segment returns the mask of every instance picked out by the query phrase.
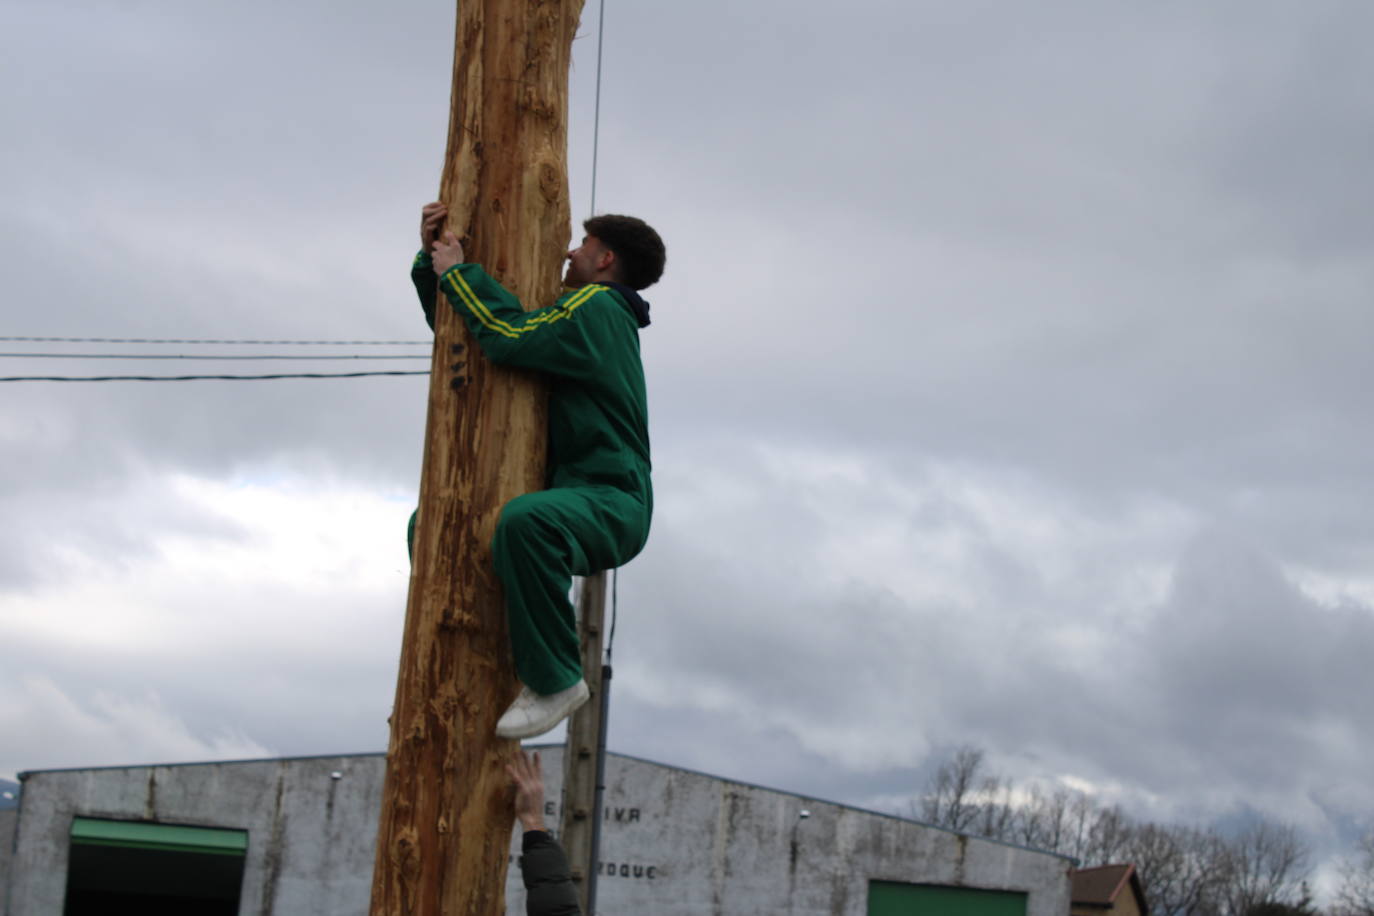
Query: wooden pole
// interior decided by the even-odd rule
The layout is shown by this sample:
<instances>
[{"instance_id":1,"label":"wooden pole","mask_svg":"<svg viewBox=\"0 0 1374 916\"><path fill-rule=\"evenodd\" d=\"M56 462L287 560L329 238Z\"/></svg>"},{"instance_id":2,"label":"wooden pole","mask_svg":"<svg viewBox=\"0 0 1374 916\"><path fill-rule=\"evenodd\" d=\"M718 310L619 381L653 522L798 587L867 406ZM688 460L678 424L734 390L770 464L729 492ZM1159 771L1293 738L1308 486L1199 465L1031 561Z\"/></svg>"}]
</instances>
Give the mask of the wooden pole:
<instances>
[{"instance_id":1,"label":"wooden pole","mask_svg":"<svg viewBox=\"0 0 1374 916\"><path fill-rule=\"evenodd\" d=\"M594 916L595 892L599 862L599 839L602 808L599 797L603 771L605 715L605 691L610 686L603 682L603 628L607 573L603 571L583 579L578 602L583 672L592 696L569 719L564 754L563 798L559 838L567 854L583 914Z\"/></svg>"},{"instance_id":2,"label":"wooden pole","mask_svg":"<svg viewBox=\"0 0 1374 916\"><path fill-rule=\"evenodd\" d=\"M514 745L494 736L495 722L516 694L502 596L492 571L489 546L500 508L513 497L542 487L546 444L544 396L536 378L489 365L441 294L439 299L413 562L383 794L370 913L374 916L490 916L505 913L504 890L513 816L505 762ZM448 228L464 238L468 259L480 263L531 308L554 300L571 223L566 174L567 84L571 47L583 0L462 0L458 12L449 138L440 194L449 211Z\"/></svg>"}]
</instances>

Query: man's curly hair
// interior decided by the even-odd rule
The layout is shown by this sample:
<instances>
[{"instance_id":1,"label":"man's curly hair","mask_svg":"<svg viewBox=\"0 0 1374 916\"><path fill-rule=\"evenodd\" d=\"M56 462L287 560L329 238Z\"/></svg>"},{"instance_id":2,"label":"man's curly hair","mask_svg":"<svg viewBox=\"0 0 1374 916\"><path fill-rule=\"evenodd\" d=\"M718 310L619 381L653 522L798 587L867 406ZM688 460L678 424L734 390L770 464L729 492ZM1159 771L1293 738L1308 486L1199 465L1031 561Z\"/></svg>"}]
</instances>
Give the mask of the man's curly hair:
<instances>
[{"instance_id":1,"label":"man's curly hair","mask_svg":"<svg viewBox=\"0 0 1374 916\"><path fill-rule=\"evenodd\" d=\"M605 214L586 219L583 224L586 233L600 241L615 254L621 282L636 290L642 290L655 283L661 278L666 262L666 247L656 231L642 220L632 216Z\"/></svg>"}]
</instances>

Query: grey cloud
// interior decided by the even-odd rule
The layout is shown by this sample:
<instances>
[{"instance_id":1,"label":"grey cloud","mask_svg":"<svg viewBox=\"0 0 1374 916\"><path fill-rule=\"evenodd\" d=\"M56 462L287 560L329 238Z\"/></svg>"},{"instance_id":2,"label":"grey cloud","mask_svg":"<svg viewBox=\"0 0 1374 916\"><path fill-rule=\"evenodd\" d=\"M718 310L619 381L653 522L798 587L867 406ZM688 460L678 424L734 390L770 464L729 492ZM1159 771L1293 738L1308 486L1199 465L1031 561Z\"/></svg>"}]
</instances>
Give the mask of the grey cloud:
<instances>
[{"instance_id":1,"label":"grey cloud","mask_svg":"<svg viewBox=\"0 0 1374 916\"><path fill-rule=\"evenodd\" d=\"M1366 606L1322 607L1295 590L1269 561L1222 534L1198 542L1181 563L1172 599L1158 619L1151 644L1157 647L1158 666L1152 685L1163 708L1189 709L1190 716L1177 722L1179 743L1205 748L1229 773L1249 773L1253 779L1287 785L1306 781L1304 758L1318 757L1343 768L1359 765L1329 744L1335 734L1370 735L1374 719L1364 700L1369 684L1366 661L1374 647L1374 617ZM1343 778L1355 778L1348 769Z\"/></svg>"},{"instance_id":2,"label":"grey cloud","mask_svg":"<svg viewBox=\"0 0 1374 916\"><path fill-rule=\"evenodd\" d=\"M668 238L671 262L645 336L660 507L649 550L623 574L616 749L844 801L916 793L938 749L972 741L1024 778L1082 777L1143 812L1231 811L1240 799L1312 822L1374 807L1352 780L1367 757L1370 609L1358 600L1320 605L1291 584L1301 573L1356 587L1374 550L1369 508L1369 219L1366 9L1352 4L1128 8L1083 2L1045 6L870 2L842 17L783 3L613 6L609 12L597 207L646 215ZM426 338L406 280L416 206L435 193L447 117L452 5L142 5L10 6L0 73L22 90L0 101L18 139L3 151L8 334ZM153 493L169 478L308 477L401 493L418 479L425 381L14 388L0 422L0 573L11 597L60 584L57 543L102 568L140 569L155 532L179 532L208 551L243 542L240 529ZM299 594L245 585L245 601L281 608L281 638L202 655L103 657L29 643L6 651L90 710L96 691L136 698L148 686L202 749L221 728L279 753L379 749L394 678L397 594ZM571 155L575 212L586 210L594 46L589 18L576 47ZM853 475L791 472L769 456L854 465ZM306 647L299 630L332 602L340 625ZM859 542L890 559L881 571L839 549ZM31 733L15 754L37 756L56 735Z\"/></svg>"},{"instance_id":3,"label":"grey cloud","mask_svg":"<svg viewBox=\"0 0 1374 916\"><path fill-rule=\"evenodd\" d=\"M926 525L952 527L978 539L966 571L980 600L974 605L921 601L888 593L878 584L821 584L821 568L804 551L822 520L807 515L794 484L788 498L751 499L748 512L770 514L776 535L761 541L745 518L729 543L739 544L736 564L728 564L729 548L687 542L664 521L649 552L627 572L625 636L632 677L653 672L652 697L666 689L681 699L667 720L689 723L697 716L762 718L757 727L783 731L805 746L857 715L872 726L850 751L881 766L905 746L913 768L932 744L972 742L999 749L1022 779L1066 772L1104 785L1138 811L1169 818L1224 812L1262 795L1272 815L1309 819L1313 809L1306 799L1358 782L1369 715L1363 706L1374 620L1367 606L1321 607L1297 591L1268 559L1221 529L1200 536L1178 557L1173 586L1163 601L1126 613L1094 605L1105 593L1091 587L1073 598L1020 557L995 546L957 514L924 519ZM752 702L734 713L713 708L701 687L725 683ZM704 769L720 770L733 756L728 740L696 753ZM1067 626L1084 632L1078 650L1059 639ZM941 561L912 553L912 565ZM1079 558L1084 574L1098 557ZM1176 795L1183 784L1193 807ZM886 520L861 511L874 525ZM842 753L832 742L826 757Z\"/></svg>"}]
</instances>

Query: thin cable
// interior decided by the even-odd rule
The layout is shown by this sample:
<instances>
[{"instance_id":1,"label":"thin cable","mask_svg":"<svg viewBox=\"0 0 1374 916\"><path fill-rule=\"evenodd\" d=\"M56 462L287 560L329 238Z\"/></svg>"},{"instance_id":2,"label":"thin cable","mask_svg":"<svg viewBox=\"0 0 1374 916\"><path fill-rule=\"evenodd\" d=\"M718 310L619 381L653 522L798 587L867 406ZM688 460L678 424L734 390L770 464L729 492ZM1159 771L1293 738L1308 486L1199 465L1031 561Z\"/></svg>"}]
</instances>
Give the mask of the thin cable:
<instances>
[{"instance_id":1,"label":"thin cable","mask_svg":"<svg viewBox=\"0 0 1374 916\"><path fill-rule=\"evenodd\" d=\"M586 877L586 902L589 916L597 916L598 869L594 866L600 861L600 840L605 784L604 776L609 712L609 692L612 673L611 662L616 620L616 587L618 580L618 570L612 569L612 618L605 650L600 689L596 761L596 770L590 855L590 873ZM599 156L599 132L604 36L605 0L600 0L599 11L595 103L594 108L593 149L589 218L596 215L596 190Z\"/></svg>"},{"instance_id":2,"label":"thin cable","mask_svg":"<svg viewBox=\"0 0 1374 916\"><path fill-rule=\"evenodd\" d=\"M599 155L599 127L602 85L605 8L605 0L599 0L599 10L593 140L593 159L591 173L590 216L596 216L596 191ZM612 569L612 612L605 653L605 662L608 667L611 662L617 614L617 601L618 569Z\"/></svg>"},{"instance_id":3,"label":"thin cable","mask_svg":"<svg viewBox=\"0 0 1374 916\"><path fill-rule=\"evenodd\" d=\"M426 360L431 358L429 354L407 355L388 354L384 355L350 354L340 355L234 355L130 354L62 353L0 353L0 358L104 359L141 360L237 360L241 361L268 360L284 361L299 360Z\"/></svg>"},{"instance_id":4,"label":"thin cable","mask_svg":"<svg viewBox=\"0 0 1374 916\"><path fill-rule=\"evenodd\" d=\"M157 353L0 353L0 358L7 360L427 360L430 354L416 354L410 357L404 354L384 353L379 356L370 356L364 353L346 353L339 356L307 356L299 353L289 354L257 354L253 356L215 356L211 354Z\"/></svg>"},{"instance_id":5,"label":"thin cable","mask_svg":"<svg viewBox=\"0 0 1374 916\"><path fill-rule=\"evenodd\" d=\"M256 380L353 378L379 376L420 376L431 374L427 371L380 371L341 373L314 373L247 375L197 375L175 376L98 376L82 377L60 376L28 376L0 377L0 383L34 381L67 382L161 381L178 382L201 380Z\"/></svg>"},{"instance_id":6,"label":"thin cable","mask_svg":"<svg viewBox=\"0 0 1374 916\"><path fill-rule=\"evenodd\" d=\"M606 664L610 665L611 661L617 616L617 603L618 569L612 569L612 576L611 622L608 633L605 652Z\"/></svg>"},{"instance_id":7,"label":"thin cable","mask_svg":"<svg viewBox=\"0 0 1374 916\"><path fill-rule=\"evenodd\" d=\"M166 339L144 338L0 336L0 341L9 342L113 343L118 344L178 344L199 345L203 344L224 345L304 345L372 346L377 345L412 346L418 345L430 346L433 341L421 340L292 340L270 339Z\"/></svg>"},{"instance_id":8,"label":"thin cable","mask_svg":"<svg viewBox=\"0 0 1374 916\"><path fill-rule=\"evenodd\" d=\"M596 216L596 189L599 148L599 119L601 96L602 70L602 54L604 31L605 0L600 0L600 9L598 31L596 85L594 115L594 141L591 183L590 208L590 216Z\"/></svg>"}]
</instances>

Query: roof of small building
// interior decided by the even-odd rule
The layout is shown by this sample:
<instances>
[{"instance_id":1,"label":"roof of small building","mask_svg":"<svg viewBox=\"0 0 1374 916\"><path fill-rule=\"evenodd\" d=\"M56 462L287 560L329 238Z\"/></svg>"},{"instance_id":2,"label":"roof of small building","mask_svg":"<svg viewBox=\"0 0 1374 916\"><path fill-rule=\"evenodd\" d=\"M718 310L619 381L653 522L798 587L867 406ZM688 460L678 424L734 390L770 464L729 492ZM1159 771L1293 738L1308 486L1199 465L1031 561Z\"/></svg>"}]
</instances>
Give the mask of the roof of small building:
<instances>
[{"instance_id":1,"label":"roof of small building","mask_svg":"<svg viewBox=\"0 0 1374 916\"><path fill-rule=\"evenodd\" d=\"M1147 912L1142 884L1133 864L1114 864L1075 870L1072 874L1072 902L1074 906L1109 907L1113 904L1128 886L1135 895L1141 912Z\"/></svg>"}]
</instances>

